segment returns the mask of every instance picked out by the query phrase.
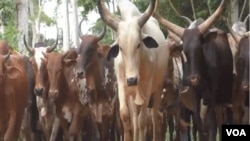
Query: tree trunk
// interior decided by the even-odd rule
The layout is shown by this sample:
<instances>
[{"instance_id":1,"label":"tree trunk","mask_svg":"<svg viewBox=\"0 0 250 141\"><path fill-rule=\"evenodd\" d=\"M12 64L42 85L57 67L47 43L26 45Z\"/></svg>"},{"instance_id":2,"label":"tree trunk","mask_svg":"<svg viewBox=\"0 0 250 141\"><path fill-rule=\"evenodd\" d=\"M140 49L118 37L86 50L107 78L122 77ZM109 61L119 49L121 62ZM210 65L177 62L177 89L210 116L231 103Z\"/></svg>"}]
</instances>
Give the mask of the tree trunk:
<instances>
[{"instance_id":1,"label":"tree trunk","mask_svg":"<svg viewBox=\"0 0 250 141\"><path fill-rule=\"evenodd\" d=\"M75 0L71 0L71 2L73 10L73 25L74 25L72 30L73 32L72 31L73 37L73 47L77 48L78 46L79 48L79 44L78 29L78 16L77 5L77 1Z\"/></svg>"},{"instance_id":2,"label":"tree trunk","mask_svg":"<svg viewBox=\"0 0 250 141\"><path fill-rule=\"evenodd\" d=\"M195 11L194 4L193 0L190 0L190 1L192 8L193 15L193 19L196 20L196 16Z\"/></svg>"},{"instance_id":3,"label":"tree trunk","mask_svg":"<svg viewBox=\"0 0 250 141\"><path fill-rule=\"evenodd\" d=\"M36 41L37 35L36 25L35 20L32 20L31 24L32 30L32 46L33 48ZM34 11L34 7L33 0L30 0L29 3L30 13L30 17L34 18L35 16ZM28 36L29 35L26 35L26 39Z\"/></svg>"},{"instance_id":4,"label":"tree trunk","mask_svg":"<svg viewBox=\"0 0 250 141\"><path fill-rule=\"evenodd\" d=\"M69 22L68 7L68 1L66 0L62 0L63 12L63 19L64 23L63 30L63 49L62 47L63 52L65 52L69 50Z\"/></svg>"},{"instance_id":5,"label":"tree trunk","mask_svg":"<svg viewBox=\"0 0 250 141\"><path fill-rule=\"evenodd\" d=\"M238 0L232 0L231 3L231 9L232 7L231 12L232 12L231 15L231 23L233 23L238 21L239 11Z\"/></svg>"},{"instance_id":6,"label":"tree trunk","mask_svg":"<svg viewBox=\"0 0 250 141\"><path fill-rule=\"evenodd\" d=\"M24 35L22 34L28 35L28 18L29 20L28 13L28 0L16 0L17 14L17 28L21 36ZM24 47L23 38L20 38L19 36L18 41L18 48L20 52L23 52L24 51Z\"/></svg>"}]
</instances>

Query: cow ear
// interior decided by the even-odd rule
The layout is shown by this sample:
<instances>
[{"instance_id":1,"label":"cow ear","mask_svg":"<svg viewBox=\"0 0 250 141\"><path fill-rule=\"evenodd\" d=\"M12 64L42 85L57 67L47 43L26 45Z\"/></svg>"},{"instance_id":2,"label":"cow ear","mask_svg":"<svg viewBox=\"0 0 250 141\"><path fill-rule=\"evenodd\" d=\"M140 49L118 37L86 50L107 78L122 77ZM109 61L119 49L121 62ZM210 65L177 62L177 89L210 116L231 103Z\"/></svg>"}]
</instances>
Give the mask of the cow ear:
<instances>
[{"instance_id":1,"label":"cow ear","mask_svg":"<svg viewBox=\"0 0 250 141\"><path fill-rule=\"evenodd\" d=\"M118 44L114 44L113 47L112 45L108 52L107 56L107 60L109 61L113 58L117 57L117 56L119 52L119 45Z\"/></svg>"},{"instance_id":2,"label":"cow ear","mask_svg":"<svg viewBox=\"0 0 250 141\"><path fill-rule=\"evenodd\" d=\"M158 46L158 44L155 39L154 40L151 36L147 36L143 38L143 42L147 48L157 48Z\"/></svg>"},{"instance_id":3,"label":"cow ear","mask_svg":"<svg viewBox=\"0 0 250 141\"><path fill-rule=\"evenodd\" d=\"M66 66L69 67L75 65L77 61L74 59L64 59L63 61Z\"/></svg>"},{"instance_id":4,"label":"cow ear","mask_svg":"<svg viewBox=\"0 0 250 141\"><path fill-rule=\"evenodd\" d=\"M14 66L6 66L6 71L7 77L11 79L15 79L21 74L21 70Z\"/></svg>"}]
</instances>

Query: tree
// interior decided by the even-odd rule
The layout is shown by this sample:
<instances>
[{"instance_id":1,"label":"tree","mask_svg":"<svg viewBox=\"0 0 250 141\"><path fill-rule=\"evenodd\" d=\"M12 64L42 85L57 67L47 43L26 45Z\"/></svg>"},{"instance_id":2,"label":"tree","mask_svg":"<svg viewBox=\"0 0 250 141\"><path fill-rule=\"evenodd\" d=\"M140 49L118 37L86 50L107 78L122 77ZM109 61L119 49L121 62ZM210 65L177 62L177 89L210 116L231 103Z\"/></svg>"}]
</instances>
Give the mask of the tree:
<instances>
[{"instance_id":1,"label":"tree","mask_svg":"<svg viewBox=\"0 0 250 141\"><path fill-rule=\"evenodd\" d=\"M73 35L73 45L74 47L78 47L79 45L78 29L78 16L77 5L77 1L75 0L71 0L72 7L73 11L73 23L74 23L72 35Z\"/></svg>"},{"instance_id":2,"label":"tree","mask_svg":"<svg viewBox=\"0 0 250 141\"><path fill-rule=\"evenodd\" d=\"M28 38L31 40L32 40L32 45L33 47L35 43L39 41L41 41L41 37L40 33L41 25L42 23L46 25L47 26L51 26L55 24L57 22L52 18L54 17L48 17L50 16L46 15L43 9L44 9L44 6L47 1L45 0L29 0L29 4L30 24L32 31L30 33L32 34L32 38Z\"/></svg>"},{"instance_id":3,"label":"tree","mask_svg":"<svg viewBox=\"0 0 250 141\"><path fill-rule=\"evenodd\" d=\"M24 34L28 35L28 18L29 20L28 15L28 0L16 0L17 12L17 27L19 34L19 35ZM19 51L23 52L24 50L24 46L22 38L18 38L18 47Z\"/></svg>"},{"instance_id":4,"label":"tree","mask_svg":"<svg viewBox=\"0 0 250 141\"><path fill-rule=\"evenodd\" d=\"M18 40L17 32L18 34L16 27L16 10L16 1L14 0L6 0L4 1L0 1L0 40L7 40L9 42L10 46L15 47L13 48L17 49L17 38Z\"/></svg>"},{"instance_id":5,"label":"tree","mask_svg":"<svg viewBox=\"0 0 250 141\"><path fill-rule=\"evenodd\" d=\"M69 22L68 7L68 1L66 0L62 0L63 10L63 20L64 18L63 22L64 20L63 35L63 47L62 49L65 53L69 48Z\"/></svg>"}]
</instances>

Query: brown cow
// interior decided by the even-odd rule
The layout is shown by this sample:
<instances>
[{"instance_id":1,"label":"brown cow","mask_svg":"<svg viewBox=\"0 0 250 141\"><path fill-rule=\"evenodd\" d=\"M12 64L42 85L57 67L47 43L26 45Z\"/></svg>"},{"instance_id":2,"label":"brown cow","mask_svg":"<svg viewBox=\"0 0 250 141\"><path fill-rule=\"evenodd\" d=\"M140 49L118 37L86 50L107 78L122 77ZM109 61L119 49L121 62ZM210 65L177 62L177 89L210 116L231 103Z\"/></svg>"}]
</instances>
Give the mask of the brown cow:
<instances>
[{"instance_id":1,"label":"brown cow","mask_svg":"<svg viewBox=\"0 0 250 141\"><path fill-rule=\"evenodd\" d=\"M16 55L10 55L10 51L7 55L0 55L0 65L1 63L0 70L0 75L1 73L0 80L0 93L1 97L0 102L0 135L2 139L2 136L4 141L8 141L17 140L19 134L23 116L24 110L28 105L28 78L26 73L25 72L25 64L24 64L22 56Z\"/></svg>"},{"instance_id":2,"label":"brown cow","mask_svg":"<svg viewBox=\"0 0 250 141\"><path fill-rule=\"evenodd\" d=\"M58 39L58 37L56 40L54 44L50 46L43 42L39 42L34 45L34 48L28 46L24 36L23 38L24 44L26 48L32 56L29 58L31 65L32 63L32 67L35 77L33 90L33 94L36 98L32 99L32 103L35 103L39 112L39 123L38 123L40 130L41 128L43 132L45 135L45 137L48 141L50 137L52 141L54 140L55 136L50 136L50 134L57 134L52 132L52 128L54 121L55 115L54 108L54 104L50 103L48 100L48 96L49 86L47 70L45 65L42 61L43 57L44 59L43 53L47 53L51 52L57 47ZM31 113L35 115L32 116L37 116L36 113ZM33 120L35 119L30 119Z\"/></svg>"},{"instance_id":3,"label":"brown cow","mask_svg":"<svg viewBox=\"0 0 250 141\"><path fill-rule=\"evenodd\" d=\"M70 134L68 134L70 138L75 137L80 133L80 128L81 130L83 120L82 119L88 112L89 114L88 108L82 105L79 99L79 90L77 86L77 83L74 78L74 74L73 69L74 65L76 62L77 55L75 51L69 51L63 54L59 53L50 53L44 54L46 59L42 60L45 62L48 73L49 81L50 84L49 89L49 99L55 103L56 116L60 119L60 123L63 128L64 128L64 132L68 132Z\"/></svg>"},{"instance_id":4,"label":"brown cow","mask_svg":"<svg viewBox=\"0 0 250 141\"><path fill-rule=\"evenodd\" d=\"M106 46L99 43L100 40L104 37L106 30L106 25L103 30L100 34L96 36L92 35L83 35L80 28L83 20L79 23L79 35L82 41L78 51L79 56L77 66L76 72L79 79L86 78L87 92L90 97L90 107L92 107L92 111L95 115L95 119L98 125L100 133L100 140L105 141L114 136L109 132L114 124L113 120L114 116L114 112L113 108L119 108L114 106L111 102L115 95L117 95L116 90L116 83L116 79L114 73L114 66L113 61L108 62L103 54L104 50L103 50Z\"/></svg>"}]
</instances>

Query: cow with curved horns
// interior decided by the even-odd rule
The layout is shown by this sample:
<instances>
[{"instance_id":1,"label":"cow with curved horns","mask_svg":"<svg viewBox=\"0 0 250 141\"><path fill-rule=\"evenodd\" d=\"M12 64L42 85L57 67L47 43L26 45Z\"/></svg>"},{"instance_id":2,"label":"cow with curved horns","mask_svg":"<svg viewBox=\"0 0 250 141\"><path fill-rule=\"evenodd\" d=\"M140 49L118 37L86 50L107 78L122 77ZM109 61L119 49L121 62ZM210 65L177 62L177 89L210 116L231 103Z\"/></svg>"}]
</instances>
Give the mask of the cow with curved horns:
<instances>
[{"instance_id":1,"label":"cow with curved horns","mask_svg":"<svg viewBox=\"0 0 250 141\"><path fill-rule=\"evenodd\" d=\"M114 87L115 81L112 76L114 75L113 61L109 62L106 59L102 54L103 48L110 46L99 44L100 40L102 40L106 32L106 24L101 32L98 36L92 35L83 35L81 29L82 20L79 25L79 36L81 39L81 43L78 49L78 60L76 70L77 77L81 79L85 77L86 81L87 93L83 93L89 97L89 104L95 116L95 120L98 126L100 133L100 140L103 141L108 140L109 134L109 130L111 130L110 124L105 130L104 125L109 123L113 117L114 113L110 112L104 112L109 110L107 109L111 109L111 102L116 94L113 87ZM83 87L84 86L80 86L80 93L84 92ZM109 87L109 83L111 83L111 88ZM107 104L107 108L103 107ZM106 121L104 118L106 115Z\"/></svg>"},{"instance_id":2,"label":"cow with curved horns","mask_svg":"<svg viewBox=\"0 0 250 141\"><path fill-rule=\"evenodd\" d=\"M39 124L32 123L34 124L32 125L40 125L45 136L45 138L49 139L52 128L52 126L56 126L57 125L52 125L54 121L55 115L52 110L54 105L49 102L48 99L48 92L49 88L48 75L45 67L42 61L43 58L44 60L44 56L43 53L48 53L52 52L56 49L58 41L58 37L55 42L50 46L43 42L39 42L35 44L33 48L29 46L28 45L25 38L25 34L23 38L23 39L25 47L31 55L30 60L34 72L35 78L35 82L33 92L34 92L32 100L32 105L38 106L37 107L39 114L40 115L36 115L32 109L32 116L39 116ZM51 138L56 138L53 136L51 136Z\"/></svg>"},{"instance_id":3,"label":"cow with curved horns","mask_svg":"<svg viewBox=\"0 0 250 141\"><path fill-rule=\"evenodd\" d=\"M152 0L146 11L144 13L140 13L137 7L131 2L127 0L122 0L118 1L118 5L121 15L121 19L119 19L110 13L105 6L103 1L98 0L98 10L103 21L114 30L117 32L117 40L108 51L107 56L107 60L114 58L115 71L118 87L118 95L120 107L120 115L123 123L124 131L124 140L129 141L132 137L130 133L133 133L133 140L138 140L138 134L141 141L145 139L146 120L147 110L148 106L152 107L153 140L159 140L159 127L158 129L159 121L159 117L160 95L162 91L162 87L167 68L167 62L169 55L169 50L165 46L165 38L156 19L151 16L155 9L156 1ZM152 103L149 104L150 98L152 98Z\"/></svg>"},{"instance_id":4,"label":"cow with curved horns","mask_svg":"<svg viewBox=\"0 0 250 141\"><path fill-rule=\"evenodd\" d=\"M204 125L204 121L206 122L208 129L208 137L200 139L203 140L207 140L212 141L216 140L217 127L216 118L215 106L222 104L231 104L232 89L233 81L233 60L232 55L227 38L227 34L222 31L218 29L213 30L209 29L218 18L223 11L226 5L227 0L222 0L221 4L213 14L201 24L197 28L188 29L183 28L168 21L162 17L158 14L155 14L159 21L171 31L182 39L183 43L183 50L186 56L187 60L188 72L189 86L193 87L196 93L195 97L197 102L195 108L196 120L199 121L197 124L198 125ZM201 97L203 100L203 104L208 106L206 119L207 120L202 120L202 124L198 113L198 108ZM228 108L227 112L230 113L232 109ZM198 130L201 131L202 127L198 126ZM201 137L205 135L200 132Z\"/></svg>"}]
</instances>

